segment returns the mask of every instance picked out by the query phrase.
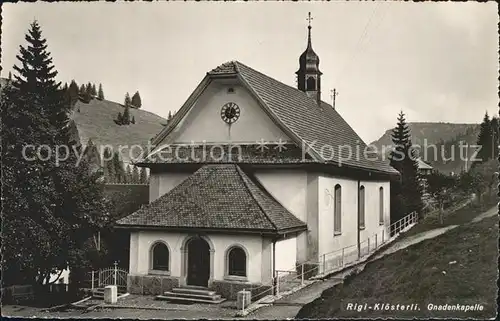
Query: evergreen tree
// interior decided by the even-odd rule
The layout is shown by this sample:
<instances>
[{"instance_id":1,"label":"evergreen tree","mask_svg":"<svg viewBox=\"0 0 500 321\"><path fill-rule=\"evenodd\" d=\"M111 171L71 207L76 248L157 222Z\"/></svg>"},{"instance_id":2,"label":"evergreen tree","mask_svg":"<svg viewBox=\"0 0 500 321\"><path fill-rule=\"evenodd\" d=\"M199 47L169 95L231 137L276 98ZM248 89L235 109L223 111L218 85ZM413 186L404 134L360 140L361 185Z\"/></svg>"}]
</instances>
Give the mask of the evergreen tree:
<instances>
[{"instance_id":1,"label":"evergreen tree","mask_svg":"<svg viewBox=\"0 0 500 321\"><path fill-rule=\"evenodd\" d=\"M134 184L139 184L140 182L139 171L137 166L133 166L132 177L131 183L132 182Z\"/></svg>"},{"instance_id":2,"label":"evergreen tree","mask_svg":"<svg viewBox=\"0 0 500 321\"><path fill-rule=\"evenodd\" d=\"M475 163L481 163L485 162L491 158L492 152L492 139L491 122L489 118L487 111L480 126L480 131L478 136L477 145L481 146L481 148L477 154L476 158L478 161L473 163L472 166L475 166Z\"/></svg>"},{"instance_id":3,"label":"evergreen tree","mask_svg":"<svg viewBox=\"0 0 500 321\"><path fill-rule=\"evenodd\" d=\"M88 82L85 88L86 93L90 95L92 94L92 84L89 82Z\"/></svg>"},{"instance_id":4,"label":"evergreen tree","mask_svg":"<svg viewBox=\"0 0 500 321\"><path fill-rule=\"evenodd\" d=\"M132 96L131 103L131 104L137 108L139 108L143 105L142 104L140 95L138 91L136 91L136 93Z\"/></svg>"},{"instance_id":5,"label":"evergreen tree","mask_svg":"<svg viewBox=\"0 0 500 321\"><path fill-rule=\"evenodd\" d=\"M91 89L91 94L94 98L95 97L97 96L97 92L95 84L92 84Z\"/></svg>"},{"instance_id":6,"label":"evergreen tree","mask_svg":"<svg viewBox=\"0 0 500 321\"><path fill-rule=\"evenodd\" d=\"M148 177L145 166L144 168L143 166L140 171L139 179L139 183L142 184L147 184L148 180Z\"/></svg>"},{"instance_id":7,"label":"evergreen tree","mask_svg":"<svg viewBox=\"0 0 500 321\"><path fill-rule=\"evenodd\" d=\"M74 106L78 100L79 93L79 89L77 83L76 84L75 80L72 80L70 84L68 89L68 93L70 100L71 107L72 106Z\"/></svg>"},{"instance_id":8,"label":"evergreen tree","mask_svg":"<svg viewBox=\"0 0 500 321\"><path fill-rule=\"evenodd\" d=\"M12 74L9 70L8 77L9 82L12 81Z\"/></svg>"},{"instance_id":9,"label":"evergreen tree","mask_svg":"<svg viewBox=\"0 0 500 321\"><path fill-rule=\"evenodd\" d=\"M98 94L97 94L99 99L103 100L105 98L104 96L103 87L102 89L102 84L99 84Z\"/></svg>"},{"instance_id":10,"label":"evergreen tree","mask_svg":"<svg viewBox=\"0 0 500 321\"><path fill-rule=\"evenodd\" d=\"M391 187L391 198L394 201L391 210L391 216L395 220L414 211L421 213L423 207L422 196L422 190L421 179L418 170L418 164L416 152L412 147L410 131L406 122L403 112L399 113L398 122L391 136L394 145L389 157L391 166L392 166L401 173L401 180L392 182Z\"/></svg>"},{"instance_id":11,"label":"evergreen tree","mask_svg":"<svg viewBox=\"0 0 500 321\"><path fill-rule=\"evenodd\" d=\"M122 112L119 112L116 119L113 121L118 125L123 125L123 117L121 113Z\"/></svg>"},{"instance_id":12,"label":"evergreen tree","mask_svg":"<svg viewBox=\"0 0 500 321\"><path fill-rule=\"evenodd\" d=\"M124 105L125 107L130 105L131 103L131 99L129 93L127 92L125 96L124 103Z\"/></svg>"},{"instance_id":13,"label":"evergreen tree","mask_svg":"<svg viewBox=\"0 0 500 321\"><path fill-rule=\"evenodd\" d=\"M79 89L79 96L84 97L86 92L86 88L84 84L82 84Z\"/></svg>"},{"instance_id":14,"label":"evergreen tree","mask_svg":"<svg viewBox=\"0 0 500 321\"><path fill-rule=\"evenodd\" d=\"M114 162L110 149L107 148L104 150L103 157L105 161L106 174L107 172L106 181L108 183L115 183L116 181L116 174Z\"/></svg>"},{"instance_id":15,"label":"evergreen tree","mask_svg":"<svg viewBox=\"0 0 500 321\"><path fill-rule=\"evenodd\" d=\"M125 177L125 172L122 160L121 160L119 155L118 152L115 152L113 156L113 163L115 175L115 182L118 183L124 183Z\"/></svg>"},{"instance_id":16,"label":"evergreen tree","mask_svg":"<svg viewBox=\"0 0 500 321\"><path fill-rule=\"evenodd\" d=\"M167 124L171 121L172 117L173 117L171 111L168 112L167 120Z\"/></svg>"},{"instance_id":17,"label":"evergreen tree","mask_svg":"<svg viewBox=\"0 0 500 321\"><path fill-rule=\"evenodd\" d=\"M133 180L131 166L129 165L125 165L126 167L126 176L125 183L133 183Z\"/></svg>"},{"instance_id":18,"label":"evergreen tree","mask_svg":"<svg viewBox=\"0 0 500 321\"><path fill-rule=\"evenodd\" d=\"M122 124L125 125L129 125L130 123L130 109L129 105L126 105L125 108L122 119Z\"/></svg>"},{"instance_id":19,"label":"evergreen tree","mask_svg":"<svg viewBox=\"0 0 500 321\"><path fill-rule=\"evenodd\" d=\"M13 66L16 73L12 85L4 88L0 102L0 110L2 118L2 200L3 210L2 275L4 280L16 283L21 281L41 284L57 269L69 268L77 270L89 264L83 244L95 230L108 222L108 217L102 193L102 187L96 183L97 176L90 171L87 162L83 159L79 165L77 155L82 149L72 138L69 116L70 107L67 103L64 92L55 78L57 74L53 65L39 26L35 20L25 38L28 43L26 47L20 46L20 53L17 57L21 67ZM39 158L33 150L23 148L28 145L45 146L43 156L56 155L56 147L67 146L69 154L59 155L67 158L63 160L52 157ZM73 285L78 285L79 279L75 279Z\"/></svg>"},{"instance_id":20,"label":"evergreen tree","mask_svg":"<svg viewBox=\"0 0 500 321\"><path fill-rule=\"evenodd\" d=\"M499 118L495 117L492 117L491 121L490 121L492 137L491 140L492 140L492 144L491 148L492 152L491 159L495 159L498 158L499 152L498 145L499 147L499 139L500 131L499 124L500 126Z\"/></svg>"}]
</instances>

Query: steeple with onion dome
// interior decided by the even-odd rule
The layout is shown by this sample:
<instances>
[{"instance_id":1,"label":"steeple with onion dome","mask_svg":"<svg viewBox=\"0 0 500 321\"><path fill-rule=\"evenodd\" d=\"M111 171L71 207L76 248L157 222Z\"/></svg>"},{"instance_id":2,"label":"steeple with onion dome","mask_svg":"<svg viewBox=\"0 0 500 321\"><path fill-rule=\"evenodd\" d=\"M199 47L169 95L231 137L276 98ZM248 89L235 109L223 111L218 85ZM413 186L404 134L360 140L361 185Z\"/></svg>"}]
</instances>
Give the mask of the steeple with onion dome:
<instances>
[{"instance_id":1,"label":"steeple with onion dome","mask_svg":"<svg viewBox=\"0 0 500 321\"><path fill-rule=\"evenodd\" d=\"M309 11L308 16L308 41L306 50L301 55L299 59L299 70L296 72L298 89L305 92L310 97L316 99L320 104L321 100L321 77L322 73L319 69L319 56L314 51L312 47L311 34L311 20L313 20Z\"/></svg>"}]
</instances>

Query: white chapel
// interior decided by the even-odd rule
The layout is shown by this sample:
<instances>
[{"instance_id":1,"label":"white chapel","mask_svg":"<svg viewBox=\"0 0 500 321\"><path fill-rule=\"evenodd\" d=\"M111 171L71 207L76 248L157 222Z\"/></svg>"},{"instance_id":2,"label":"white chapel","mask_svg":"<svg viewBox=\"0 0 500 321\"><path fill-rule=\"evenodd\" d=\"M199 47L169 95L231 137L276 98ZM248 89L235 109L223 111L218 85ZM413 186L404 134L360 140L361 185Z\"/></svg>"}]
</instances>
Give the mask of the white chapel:
<instances>
[{"instance_id":1,"label":"white chapel","mask_svg":"<svg viewBox=\"0 0 500 321\"><path fill-rule=\"evenodd\" d=\"M137 164L150 169L150 203L116 223L116 227L130 232L130 262L127 292L142 294L161 294L174 288L197 286L215 291L226 298L234 299L238 291L271 283L276 270L294 270L297 264L319 262L325 254L351 246L354 256L362 250L371 235L388 233L390 222L390 179L400 174L386 162L347 155L350 149L367 147L357 134L332 106L321 100L321 80L320 61L312 46L311 29L309 24L306 50L300 55L296 89L238 61L227 62L209 71L162 132L153 139L155 149Z\"/></svg>"}]
</instances>

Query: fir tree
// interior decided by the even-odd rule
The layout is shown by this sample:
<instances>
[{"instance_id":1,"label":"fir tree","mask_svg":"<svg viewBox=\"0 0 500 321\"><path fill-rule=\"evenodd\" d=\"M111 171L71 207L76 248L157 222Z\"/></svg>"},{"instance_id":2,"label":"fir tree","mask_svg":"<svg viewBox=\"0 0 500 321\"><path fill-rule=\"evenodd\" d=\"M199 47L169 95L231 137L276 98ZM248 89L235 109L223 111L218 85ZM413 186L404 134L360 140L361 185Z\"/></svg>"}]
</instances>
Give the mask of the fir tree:
<instances>
[{"instance_id":1,"label":"fir tree","mask_svg":"<svg viewBox=\"0 0 500 321\"><path fill-rule=\"evenodd\" d=\"M147 184L148 178L147 171L146 173L146 168L144 167L142 167L140 171L139 179L139 183L142 184Z\"/></svg>"},{"instance_id":2,"label":"fir tree","mask_svg":"<svg viewBox=\"0 0 500 321\"><path fill-rule=\"evenodd\" d=\"M93 94L92 93L92 84L89 82L88 82L85 88L86 93L89 95Z\"/></svg>"},{"instance_id":3,"label":"fir tree","mask_svg":"<svg viewBox=\"0 0 500 321\"><path fill-rule=\"evenodd\" d=\"M499 118L495 117L492 117L490 124L491 125L492 141L492 159L494 159L498 158L499 154L499 148L498 150L499 145L500 127L499 128L500 124Z\"/></svg>"},{"instance_id":4,"label":"fir tree","mask_svg":"<svg viewBox=\"0 0 500 321\"><path fill-rule=\"evenodd\" d=\"M123 117L121 113L122 112L119 112L116 119L113 121L118 125L123 125Z\"/></svg>"},{"instance_id":5,"label":"fir tree","mask_svg":"<svg viewBox=\"0 0 500 321\"><path fill-rule=\"evenodd\" d=\"M129 125L130 123L130 109L129 105L126 105L125 108L122 119L122 124L125 125Z\"/></svg>"},{"instance_id":6,"label":"fir tree","mask_svg":"<svg viewBox=\"0 0 500 321\"><path fill-rule=\"evenodd\" d=\"M124 183L125 177L125 172L122 160L121 160L119 155L118 152L115 152L113 156L113 163L115 175L115 182L118 183Z\"/></svg>"},{"instance_id":7,"label":"fir tree","mask_svg":"<svg viewBox=\"0 0 500 321\"><path fill-rule=\"evenodd\" d=\"M126 173L125 178L126 176L125 183L133 183L133 180L131 166L129 165L125 165L126 167Z\"/></svg>"},{"instance_id":8,"label":"fir tree","mask_svg":"<svg viewBox=\"0 0 500 321\"><path fill-rule=\"evenodd\" d=\"M102 100L106 97L104 97L103 87L102 89L102 84L99 84L98 94L97 94L99 99Z\"/></svg>"},{"instance_id":9,"label":"fir tree","mask_svg":"<svg viewBox=\"0 0 500 321\"><path fill-rule=\"evenodd\" d=\"M79 89L77 83L76 84L75 80L72 80L69 86L68 90L68 94L70 98L70 102L71 106L74 106L78 100L79 93Z\"/></svg>"},{"instance_id":10,"label":"fir tree","mask_svg":"<svg viewBox=\"0 0 500 321\"><path fill-rule=\"evenodd\" d=\"M136 91L136 93L132 96L131 103L131 104L137 108L141 108L142 104L140 95L138 91Z\"/></svg>"},{"instance_id":11,"label":"fir tree","mask_svg":"<svg viewBox=\"0 0 500 321\"><path fill-rule=\"evenodd\" d=\"M129 93L127 92L125 96L124 103L124 105L125 107L130 105L131 103L131 99Z\"/></svg>"},{"instance_id":12,"label":"fir tree","mask_svg":"<svg viewBox=\"0 0 500 321\"><path fill-rule=\"evenodd\" d=\"M492 154L492 139L491 122L489 118L487 111L480 126L480 131L478 135L477 144L482 147L478 152L476 158L478 161L473 163L472 166L475 166L475 163L481 163L485 162L491 158Z\"/></svg>"},{"instance_id":13,"label":"fir tree","mask_svg":"<svg viewBox=\"0 0 500 321\"><path fill-rule=\"evenodd\" d=\"M82 84L79 89L79 96L83 97L84 95L85 97L86 89L86 88L84 84Z\"/></svg>"},{"instance_id":14,"label":"fir tree","mask_svg":"<svg viewBox=\"0 0 500 321\"><path fill-rule=\"evenodd\" d=\"M95 97L97 96L97 92L95 84L92 84L91 89L91 94L94 98Z\"/></svg>"},{"instance_id":15,"label":"fir tree","mask_svg":"<svg viewBox=\"0 0 500 321\"><path fill-rule=\"evenodd\" d=\"M401 180L398 182L392 182L391 187L391 197L394 201L391 211L391 215L396 219L409 213L415 211L420 214L423 206L422 199L422 189L420 176L418 170L418 164L416 152L412 147L410 131L406 122L403 112L399 113L398 122L392 134L393 148L389 157L391 166L392 166L401 173Z\"/></svg>"},{"instance_id":16,"label":"fir tree","mask_svg":"<svg viewBox=\"0 0 500 321\"><path fill-rule=\"evenodd\" d=\"M9 70L8 77L9 82L12 81L12 74Z\"/></svg>"},{"instance_id":17,"label":"fir tree","mask_svg":"<svg viewBox=\"0 0 500 321\"><path fill-rule=\"evenodd\" d=\"M60 85L55 79L57 74L53 65L39 26L35 20L25 38L28 43L26 47L20 46L20 53L17 57L21 67L14 65L15 75L11 86L6 87L0 100L0 110L2 117L2 189L3 220L2 277L10 282L20 282L43 283L55 270L68 267L72 270L84 267L89 264L83 244L95 230L109 221L102 194L102 187L96 183L97 176L89 170L88 163L84 160L77 166L77 154L81 149L72 138L68 117L70 109ZM67 146L69 152L66 159L56 161L53 157L40 159L33 151L26 151L28 157L23 156L23 149L28 144L47 147L44 153L54 155L58 146ZM76 279L72 286L82 280Z\"/></svg>"},{"instance_id":18,"label":"fir tree","mask_svg":"<svg viewBox=\"0 0 500 321\"><path fill-rule=\"evenodd\" d=\"M133 166L132 177L131 183L135 184L139 184L140 182L139 171L137 166Z\"/></svg>"},{"instance_id":19,"label":"fir tree","mask_svg":"<svg viewBox=\"0 0 500 321\"><path fill-rule=\"evenodd\" d=\"M105 161L106 172L107 174L107 180L105 180L109 183L115 183L116 181L116 172L113 158L110 149L106 148L103 153L104 155L103 157Z\"/></svg>"}]
</instances>

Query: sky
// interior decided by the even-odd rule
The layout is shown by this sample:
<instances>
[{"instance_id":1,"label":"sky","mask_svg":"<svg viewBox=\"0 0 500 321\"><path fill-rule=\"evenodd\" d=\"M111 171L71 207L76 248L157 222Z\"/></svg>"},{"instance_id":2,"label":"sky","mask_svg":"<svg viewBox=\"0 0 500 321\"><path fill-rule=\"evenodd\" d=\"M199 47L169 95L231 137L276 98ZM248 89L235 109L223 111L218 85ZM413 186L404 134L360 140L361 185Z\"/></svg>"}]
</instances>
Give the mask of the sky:
<instances>
[{"instance_id":1,"label":"sky","mask_svg":"<svg viewBox=\"0 0 500 321\"><path fill-rule=\"evenodd\" d=\"M498 114L498 18L496 2L433 2L419 3L397 2L333 2L140 2L20 3L3 5L1 77L6 77L14 64L21 45L25 45L24 36L33 20L38 20L52 56L60 81L68 82L74 79L79 83L102 83L106 99L123 103L125 92L140 92L144 109L166 117L169 111L178 110L208 71L227 61L237 60L288 85L295 86L295 72L298 68L298 58L305 49L307 40L307 13L312 12L312 46L320 58L322 100L331 102L331 89L337 89L336 108L367 144L377 139L387 130L395 126L398 113L403 110L409 122L435 122L480 123L486 111L491 115Z\"/></svg>"}]
</instances>

